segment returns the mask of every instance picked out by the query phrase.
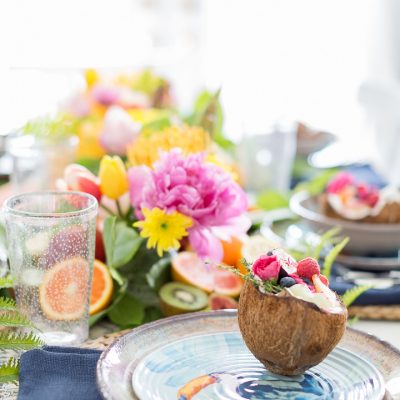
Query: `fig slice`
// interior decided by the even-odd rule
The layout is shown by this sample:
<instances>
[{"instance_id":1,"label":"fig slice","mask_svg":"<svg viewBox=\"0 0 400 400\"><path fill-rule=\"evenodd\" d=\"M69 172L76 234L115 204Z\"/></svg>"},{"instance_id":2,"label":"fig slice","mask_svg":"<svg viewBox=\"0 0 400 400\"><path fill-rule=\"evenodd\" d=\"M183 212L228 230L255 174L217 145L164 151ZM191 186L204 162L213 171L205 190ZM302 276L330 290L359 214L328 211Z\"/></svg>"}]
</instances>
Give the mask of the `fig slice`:
<instances>
[{"instance_id":1,"label":"fig slice","mask_svg":"<svg viewBox=\"0 0 400 400\"><path fill-rule=\"evenodd\" d=\"M240 297L238 315L239 326L246 345L256 358L270 371L277 374L290 376L302 374L308 369L320 363L333 349L341 339L346 329L347 313L346 307L338 300L340 307L336 307L333 312L321 309L315 304L299 299L282 290L279 295L261 293L251 282L246 281Z\"/></svg>"}]
</instances>

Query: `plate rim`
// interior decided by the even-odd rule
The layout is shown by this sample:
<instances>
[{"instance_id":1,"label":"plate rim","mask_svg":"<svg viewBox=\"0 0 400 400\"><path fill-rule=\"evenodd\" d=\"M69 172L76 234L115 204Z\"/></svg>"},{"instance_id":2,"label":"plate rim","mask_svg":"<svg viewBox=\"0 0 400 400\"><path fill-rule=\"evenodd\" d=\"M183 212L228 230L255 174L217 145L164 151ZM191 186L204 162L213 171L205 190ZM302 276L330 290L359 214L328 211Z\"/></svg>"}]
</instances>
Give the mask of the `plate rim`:
<instances>
[{"instance_id":1,"label":"plate rim","mask_svg":"<svg viewBox=\"0 0 400 400\"><path fill-rule=\"evenodd\" d=\"M207 316L212 318L225 317L232 317L237 315L237 310L218 310L216 311L209 311L183 314L176 316L164 318L137 327L122 335L111 344L102 352L96 366L96 380L101 396L106 400L115 400L115 399L110 392L108 386L104 380L102 374L102 366L105 360L114 347L131 335L135 335L158 326L169 324L173 321L181 321L206 317ZM400 349L384 340L379 338L376 336L354 328L346 327L347 330L354 334L362 336L366 341L370 340L381 346L388 351L400 361ZM387 382L385 378L383 378L385 391ZM378 369L373 363L372 365L377 369Z\"/></svg>"},{"instance_id":2,"label":"plate rim","mask_svg":"<svg viewBox=\"0 0 400 400\"><path fill-rule=\"evenodd\" d=\"M138 367L154 352L159 351L170 346L182 341L191 340L200 337L218 335L235 334L240 336L240 331L228 331L230 330L224 332L222 331L214 333L209 333L194 335L192 335L175 340L164 345L156 348L151 351L142 357L138 362L130 380L132 389L136 396L139 398L139 396L134 386L134 378ZM377 395L379 399L383 399L385 392L385 381L382 374L374 364L355 352L338 345L333 350L337 349L342 352L347 353L360 360L374 371L379 382L379 392Z\"/></svg>"}]
</instances>

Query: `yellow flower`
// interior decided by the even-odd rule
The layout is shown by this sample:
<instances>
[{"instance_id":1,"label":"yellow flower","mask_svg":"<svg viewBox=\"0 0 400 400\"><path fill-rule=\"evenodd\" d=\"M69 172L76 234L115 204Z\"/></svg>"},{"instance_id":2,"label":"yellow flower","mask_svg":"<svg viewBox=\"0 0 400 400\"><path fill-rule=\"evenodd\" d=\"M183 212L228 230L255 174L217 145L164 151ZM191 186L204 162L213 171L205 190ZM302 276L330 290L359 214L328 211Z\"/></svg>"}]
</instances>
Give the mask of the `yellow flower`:
<instances>
[{"instance_id":1,"label":"yellow flower","mask_svg":"<svg viewBox=\"0 0 400 400\"><path fill-rule=\"evenodd\" d=\"M85 79L88 87L92 87L93 85L99 81L99 76L96 70L94 69L89 69L85 70Z\"/></svg>"},{"instance_id":2,"label":"yellow flower","mask_svg":"<svg viewBox=\"0 0 400 400\"><path fill-rule=\"evenodd\" d=\"M152 166L155 161L159 159L159 150L169 151L173 148L180 148L186 154L208 151L211 145L211 139L208 133L200 127L182 126L184 127L172 126L165 129L159 132L150 133L142 132L138 138L128 147L127 153L129 162L131 166L142 165Z\"/></svg>"},{"instance_id":3,"label":"yellow flower","mask_svg":"<svg viewBox=\"0 0 400 400\"><path fill-rule=\"evenodd\" d=\"M180 246L179 240L188 235L187 228L192 227L192 219L178 212L175 212L168 214L164 211L158 208L153 208L152 210L146 209L142 209L145 219L134 223L134 226L142 229L140 235L145 238L148 238L147 244L147 248L157 248L157 254L161 257L164 251L171 249L178 249Z\"/></svg>"},{"instance_id":4,"label":"yellow flower","mask_svg":"<svg viewBox=\"0 0 400 400\"><path fill-rule=\"evenodd\" d=\"M112 199L116 200L121 196L129 190L128 182L126 170L124 165L121 159L117 156L110 157L112 156L105 155L102 159L100 165L99 175L100 183L100 187L102 194Z\"/></svg>"}]
</instances>

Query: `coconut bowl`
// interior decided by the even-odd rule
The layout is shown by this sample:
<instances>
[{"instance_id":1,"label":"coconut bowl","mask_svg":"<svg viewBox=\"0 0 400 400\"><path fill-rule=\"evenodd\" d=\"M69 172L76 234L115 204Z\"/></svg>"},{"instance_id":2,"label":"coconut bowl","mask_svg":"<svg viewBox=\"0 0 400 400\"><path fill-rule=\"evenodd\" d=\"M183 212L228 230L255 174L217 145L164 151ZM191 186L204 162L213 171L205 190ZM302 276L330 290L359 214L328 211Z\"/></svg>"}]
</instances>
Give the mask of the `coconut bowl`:
<instances>
[{"instance_id":1,"label":"coconut bowl","mask_svg":"<svg viewBox=\"0 0 400 400\"><path fill-rule=\"evenodd\" d=\"M316 232L323 232L340 225L342 235L350 238L349 243L345 246L345 251L354 255L365 256L370 255L379 256L386 256L395 254L400 248L400 224L369 223L363 222L351 221L325 216L322 212L320 207L319 196L311 196L307 192L301 191L292 196L290 203L290 207L293 212L300 217L309 225L310 229Z\"/></svg>"},{"instance_id":2,"label":"coconut bowl","mask_svg":"<svg viewBox=\"0 0 400 400\"><path fill-rule=\"evenodd\" d=\"M245 343L254 356L270 371L277 374L290 376L302 374L308 369L320 363L333 349L341 339L346 329L347 309L341 304L341 311L337 313L332 313L322 310L314 304L296 298L290 295L284 296L262 293L251 283L247 281L241 293L238 312L238 322Z\"/></svg>"}]
</instances>

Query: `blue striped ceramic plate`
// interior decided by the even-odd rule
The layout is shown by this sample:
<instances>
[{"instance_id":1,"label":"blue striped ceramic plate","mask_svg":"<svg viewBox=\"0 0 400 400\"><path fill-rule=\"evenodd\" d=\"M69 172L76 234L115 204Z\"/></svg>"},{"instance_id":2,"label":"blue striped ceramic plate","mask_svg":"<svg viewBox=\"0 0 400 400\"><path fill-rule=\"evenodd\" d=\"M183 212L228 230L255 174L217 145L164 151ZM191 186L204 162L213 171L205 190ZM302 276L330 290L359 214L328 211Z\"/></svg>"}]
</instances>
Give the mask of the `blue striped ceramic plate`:
<instances>
[{"instance_id":1,"label":"blue striped ceramic plate","mask_svg":"<svg viewBox=\"0 0 400 400\"><path fill-rule=\"evenodd\" d=\"M334 399L370 400L382 399L384 392L384 382L382 376L372 364L354 353L338 347L320 364L299 377L287 377L270 374L248 350L239 332L220 332L218 333L193 336L169 344L153 351L142 359L137 366L132 377L132 385L137 397L143 400L215 400L238 400L291 399L295 400Z\"/></svg>"}]
</instances>

